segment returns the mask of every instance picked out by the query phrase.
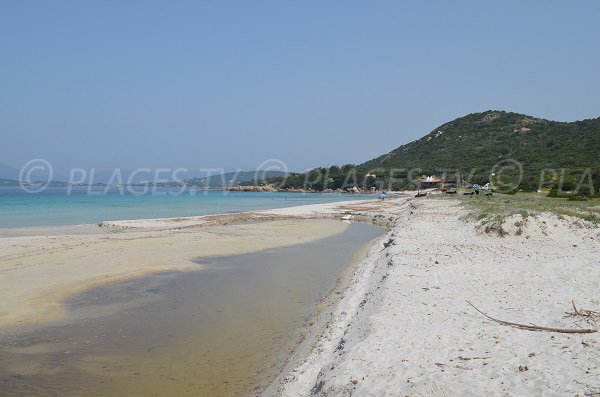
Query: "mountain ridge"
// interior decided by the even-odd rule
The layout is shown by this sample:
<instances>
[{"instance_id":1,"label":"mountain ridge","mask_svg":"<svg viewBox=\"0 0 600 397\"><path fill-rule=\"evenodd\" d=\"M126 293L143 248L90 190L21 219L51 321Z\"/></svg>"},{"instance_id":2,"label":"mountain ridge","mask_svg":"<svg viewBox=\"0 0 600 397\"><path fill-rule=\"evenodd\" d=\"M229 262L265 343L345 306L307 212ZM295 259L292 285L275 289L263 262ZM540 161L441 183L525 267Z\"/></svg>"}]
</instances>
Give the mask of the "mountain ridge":
<instances>
[{"instance_id":1,"label":"mountain ridge","mask_svg":"<svg viewBox=\"0 0 600 397\"><path fill-rule=\"evenodd\" d=\"M555 140L561 138L567 138L566 133L577 133L583 128L592 127L595 135L593 140L594 147L600 149L600 117L570 122L554 121L518 113L494 110L489 110L484 112L471 113L440 125L422 137L402 145L387 153L361 164L362 167L396 164L400 163L412 166L418 165L418 160L422 159L425 164L438 163L448 156L449 151L444 149L440 144L449 144L449 137L457 140L455 144L460 140L464 143L477 134L480 141L484 138L491 138L491 134L496 134L496 143L507 143L505 138L517 138L514 143L497 147L488 147L489 153L496 152L495 159L509 158L517 152L515 143L523 143L527 144L531 142L531 138L542 133L559 133L555 136L545 138ZM431 161L423 158L427 154L437 154L437 158ZM556 147L550 142L545 141L546 147L550 150ZM501 153L504 148L511 148L505 154ZM448 163L453 164L457 159L449 159ZM463 147L467 150L475 149L471 147ZM477 149L486 149L480 145ZM404 153L411 152L409 157ZM491 142L475 142L479 143L493 143ZM475 153L464 153L473 155Z\"/></svg>"},{"instance_id":2,"label":"mountain ridge","mask_svg":"<svg viewBox=\"0 0 600 397\"><path fill-rule=\"evenodd\" d=\"M435 175L450 183L457 182L462 185L466 182L485 184L494 176L496 185L512 186L509 190L537 190L541 187L563 187L564 191L577 187L588 172L597 193L600 185L600 117L572 122L559 122L518 113L499 110L489 110L469 114L444 123L420 138L399 146L387 153L358 165L347 164L342 166L319 167L302 174L293 174L285 178L274 178L270 182L284 189L300 189L312 191L333 190L347 190L356 186L365 190L392 190L413 189L419 187L421 178L425 175Z\"/></svg>"},{"instance_id":3,"label":"mountain ridge","mask_svg":"<svg viewBox=\"0 0 600 397\"><path fill-rule=\"evenodd\" d=\"M499 163L509 160L520 163L524 171L523 187L532 188L536 178L545 169L560 169L565 168L573 170L585 168L600 169L600 117L571 122L554 121L518 113L494 110L472 113L445 123L418 139L400 146L387 153L359 165L362 169L420 168L426 173L434 173L449 169L456 169L463 171L476 169L474 176L482 178Z\"/></svg>"}]
</instances>

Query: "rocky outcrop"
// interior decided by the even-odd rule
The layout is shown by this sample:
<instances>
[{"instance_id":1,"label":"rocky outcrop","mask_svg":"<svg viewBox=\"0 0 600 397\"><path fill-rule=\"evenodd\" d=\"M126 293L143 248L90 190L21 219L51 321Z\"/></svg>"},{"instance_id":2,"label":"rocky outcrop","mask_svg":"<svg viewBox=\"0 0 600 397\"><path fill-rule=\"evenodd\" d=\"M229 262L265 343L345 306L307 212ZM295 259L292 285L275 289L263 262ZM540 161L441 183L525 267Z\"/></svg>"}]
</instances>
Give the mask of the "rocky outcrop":
<instances>
[{"instance_id":1,"label":"rocky outcrop","mask_svg":"<svg viewBox=\"0 0 600 397\"><path fill-rule=\"evenodd\" d=\"M245 186L237 185L239 186L234 186L226 190L232 191L253 192L275 192L278 190L272 185L251 185Z\"/></svg>"}]
</instances>

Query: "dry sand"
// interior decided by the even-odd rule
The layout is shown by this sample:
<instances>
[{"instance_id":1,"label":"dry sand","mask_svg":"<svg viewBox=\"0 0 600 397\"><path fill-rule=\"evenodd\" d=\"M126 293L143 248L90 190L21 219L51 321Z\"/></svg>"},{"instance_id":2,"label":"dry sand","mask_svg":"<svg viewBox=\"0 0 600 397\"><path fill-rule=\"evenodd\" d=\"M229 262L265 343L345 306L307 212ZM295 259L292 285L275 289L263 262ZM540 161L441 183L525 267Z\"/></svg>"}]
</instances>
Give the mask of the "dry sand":
<instances>
[{"instance_id":1,"label":"dry sand","mask_svg":"<svg viewBox=\"0 0 600 397\"><path fill-rule=\"evenodd\" d=\"M512 226L512 233L504 238L479 232L474 224L461 220L465 213L456 200L426 199L391 200L378 216L393 217L393 227L371 249L367 258L357 265L343 296L308 330L309 336L280 376L268 389L266 395L283 396L524 396L591 396L600 391L600 333L572 334L528 331L498 324L485 318L467 304L467 299L492 316L508 321L554 327L595 328L600 324L574 315L570 300L575 299L580 307L600 311L600 230L573 219L544 214L527 218L520 234ZM524 220L513 218L507 222L508 228L517 221Z\"/></svg>"}]
</instances>

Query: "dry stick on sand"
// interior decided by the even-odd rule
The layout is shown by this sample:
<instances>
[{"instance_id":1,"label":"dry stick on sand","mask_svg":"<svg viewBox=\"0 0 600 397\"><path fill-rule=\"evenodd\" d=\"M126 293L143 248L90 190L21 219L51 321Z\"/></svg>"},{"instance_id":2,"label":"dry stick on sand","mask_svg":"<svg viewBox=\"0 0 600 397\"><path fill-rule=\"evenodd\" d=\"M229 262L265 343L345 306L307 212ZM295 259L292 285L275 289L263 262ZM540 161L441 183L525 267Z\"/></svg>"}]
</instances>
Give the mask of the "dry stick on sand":
<instances>
[{"instance_id":1,"label":"dry stick on sand","mask_svg":"<svg viewBox=\"0 0 600 397\"><path fill-rule=\"evenodd\" d=\"M600 312L593 311L591 310L581 309L577 309L575 302L575 300L572 300L572 306L576 315L587 317L600 317Z\"/></svg>"},{"instance_id":2,"label":"dry stick on sand","mask_svg":"<svg viewBox=\"0 0 600 397\"><path fill-rule=\"evenodd\" d=\"M523 324L504 321L502 320L496 319L486 314L473 305L470 301L465 301L472 307L487 318L500 324L505 325L516 327L522 329L533 331L545 331L563 333L594 333L599 331L596 329L567 328L561 328L547 327L532 325Z\"/></svg>"}]
</instances>

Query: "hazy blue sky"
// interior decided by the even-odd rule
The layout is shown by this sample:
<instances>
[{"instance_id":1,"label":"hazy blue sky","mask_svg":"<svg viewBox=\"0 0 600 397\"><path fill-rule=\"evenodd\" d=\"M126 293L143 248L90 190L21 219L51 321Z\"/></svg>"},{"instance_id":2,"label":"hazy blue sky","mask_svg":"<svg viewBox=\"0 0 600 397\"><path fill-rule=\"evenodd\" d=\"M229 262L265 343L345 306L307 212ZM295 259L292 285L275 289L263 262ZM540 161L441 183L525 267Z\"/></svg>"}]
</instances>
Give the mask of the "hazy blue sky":
<instances>
[{"instance_id":1,"label":"hazy blue sky","mask_svg":"<svg viewBox=\"0 0 600 397\"><path fill-rule=\"evenodd\" d=\"M421 136L442 123L468 113L490 109L509 110L562 121L600 117L600 1L209 1L0 1L0 162L18 167L31 158L44 157L60 170L70 167L191 167L216 167L253 169L266 158L282 158L295 170L322 165L362 162Z\"/></svg>"}]
</instances>

